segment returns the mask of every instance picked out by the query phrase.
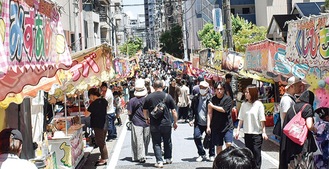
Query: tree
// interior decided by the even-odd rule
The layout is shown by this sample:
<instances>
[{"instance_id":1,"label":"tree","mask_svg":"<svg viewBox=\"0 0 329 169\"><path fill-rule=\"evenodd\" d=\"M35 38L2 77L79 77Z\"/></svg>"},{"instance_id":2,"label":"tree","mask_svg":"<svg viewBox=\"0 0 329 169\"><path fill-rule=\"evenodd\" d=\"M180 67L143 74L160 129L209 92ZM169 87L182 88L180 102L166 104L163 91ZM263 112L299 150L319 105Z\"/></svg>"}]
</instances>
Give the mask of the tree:
<instances>
[{"instance_id":1,"label":"tree","mask_svg":"<svg viewBox=\"0 0 329 169\"><path fill-rule=\"evenodd\" d=\"M140 50L143 48L143 43L141 38L136 37L133 39L131 39L126 42L121 46L119 48L121 52L122 53L129 56L130 57L134 55Z\"/></svg>"},{"instance_id":2,"label":"tree","mask_svg":"<svg viewBox=\"0 0 329 169\"><path fill-rule=\"evenodd\" d=\"M201 40L202 44L203 47L206 48L216 49L220 49L222 45L222 37L220 33L221 32L216 32L214 29L214 25L210 23L207 23L203 28L202 30L198 31L198 35Z\"/></svg>"},{"instance_id":3,"label":"tree","mask_svg":"<svg viewBox=\"0 0 329 169\"><path fill-rule=\"evenodd\" d=\"M265 27L261 26L259 27L238 16L237 14L236 18L233 14L232 17L232 22L233 40L235 48L235 51L240 52L245 52L246 48L246 45L260 41L265 40L266 38L267 29Z\"/></svg>"},{"instance_id":4,"label":"tree","mask_svg":"<svg viewBox=\"0 0 329 169\"><path fill-rule=\"evenodd\" d=\"M181 58L182 60L184 52L183 47L183 35L182 31L181 26L177 25L175 25L171 28L173 29L168 30L161 34L160 39L161 46L161 50L162 52L166 52L174 56L174 57Z\"/></svg>"}]
</instances>

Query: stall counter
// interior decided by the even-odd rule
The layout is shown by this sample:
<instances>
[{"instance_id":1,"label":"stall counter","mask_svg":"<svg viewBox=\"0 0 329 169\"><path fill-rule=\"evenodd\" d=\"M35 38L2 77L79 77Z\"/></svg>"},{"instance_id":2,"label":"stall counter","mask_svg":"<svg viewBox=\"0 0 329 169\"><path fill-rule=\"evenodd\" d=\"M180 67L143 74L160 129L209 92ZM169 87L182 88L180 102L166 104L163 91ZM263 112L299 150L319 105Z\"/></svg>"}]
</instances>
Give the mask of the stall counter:
<instances>
[{"instance_id":1,"label":"stall counter","mask_svg":"<svg viewBox=\"0 0 329 169\"><path fill-rule=\"evenodd\" d=\"M54 138L54 137L48 140L51 147L52 151L55 151L56 155L56 162L58 166L59 169L72 169L76 167L78 165L84 154L83 149L84 149L83 140L83 132L82 127L85 125L81 124L78 124L71 126L68 131L67 136L62 138Z\"/></svg>"}]
</instances>

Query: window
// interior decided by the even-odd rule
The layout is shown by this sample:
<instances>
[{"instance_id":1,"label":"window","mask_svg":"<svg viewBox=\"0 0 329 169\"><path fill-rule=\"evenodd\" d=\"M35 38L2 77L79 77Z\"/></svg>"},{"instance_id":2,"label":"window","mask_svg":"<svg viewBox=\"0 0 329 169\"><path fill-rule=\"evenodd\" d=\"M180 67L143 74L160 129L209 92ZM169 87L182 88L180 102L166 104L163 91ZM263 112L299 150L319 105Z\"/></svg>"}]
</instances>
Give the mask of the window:
<instances>
[{"instance_id":1,"label":"window","mask_svg":"<svg viewBox=\"0 0 329 169\"><path fill-rule=\"evenodd\" d=\"M250 9L248 8L243 8L242 11L243 14L249 14L250 13Z\"/></svg>"}]
</instances>

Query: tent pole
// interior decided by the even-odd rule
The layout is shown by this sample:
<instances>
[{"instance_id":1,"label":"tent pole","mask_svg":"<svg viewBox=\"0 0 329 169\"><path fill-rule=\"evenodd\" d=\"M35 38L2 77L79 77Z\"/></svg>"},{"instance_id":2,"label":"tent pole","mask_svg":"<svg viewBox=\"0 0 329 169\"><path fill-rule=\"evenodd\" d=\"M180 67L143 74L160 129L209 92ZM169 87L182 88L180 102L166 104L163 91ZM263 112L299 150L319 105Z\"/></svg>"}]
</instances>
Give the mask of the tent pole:
<instances>
[{"instance_id":1,"label":"tent pole","mask_svg":"<svg viewBox=\"0 0 329 169\"><path fill-rule=\"evenodd\" d=\"M79 114L78 112L79 119L79 123L81 126L81 110L80 97L80 92L78 92L78 108Z\"/></svg>"},{"instance_id":2,"label":"tent pole","mask_svg":"<svg viewBox=\"0 0 329 169\"><path fill-rule=\"evenodd\" d=\"M64 107L65 121L65 133L67 137L68 130L67 117L67 100L65 92L64 94Z\"/></svg>"}]
</instances>

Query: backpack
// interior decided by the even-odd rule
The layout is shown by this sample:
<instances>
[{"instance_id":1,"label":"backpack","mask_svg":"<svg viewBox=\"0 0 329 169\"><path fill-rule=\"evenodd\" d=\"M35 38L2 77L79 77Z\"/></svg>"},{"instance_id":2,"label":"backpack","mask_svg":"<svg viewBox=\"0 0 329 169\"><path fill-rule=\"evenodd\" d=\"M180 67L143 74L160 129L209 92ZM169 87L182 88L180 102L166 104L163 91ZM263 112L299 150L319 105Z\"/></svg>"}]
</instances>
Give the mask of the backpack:
<instances>
[{"instance_id":1,"label":"backpack","mask_svg":"<svg viewBox=\"0 0 329 169\"><path fill-rule=\"evenodd\" d=\"M155 119L159 119L163 118L165 111L168 111L167 107L165 103L165 101L167 97L168 94L165 94L165 98L159 103L155 106L155 108L151 111L150 115L151 113L151 116Z\"/></svg>"}]
</instances>

